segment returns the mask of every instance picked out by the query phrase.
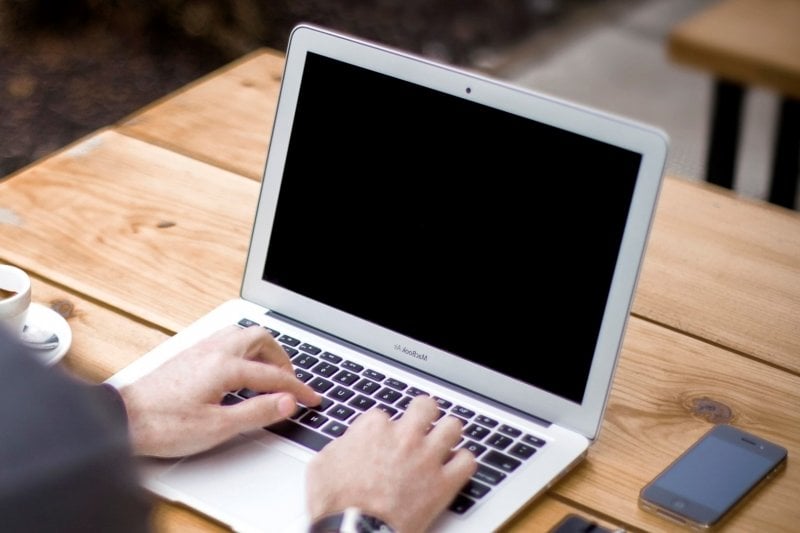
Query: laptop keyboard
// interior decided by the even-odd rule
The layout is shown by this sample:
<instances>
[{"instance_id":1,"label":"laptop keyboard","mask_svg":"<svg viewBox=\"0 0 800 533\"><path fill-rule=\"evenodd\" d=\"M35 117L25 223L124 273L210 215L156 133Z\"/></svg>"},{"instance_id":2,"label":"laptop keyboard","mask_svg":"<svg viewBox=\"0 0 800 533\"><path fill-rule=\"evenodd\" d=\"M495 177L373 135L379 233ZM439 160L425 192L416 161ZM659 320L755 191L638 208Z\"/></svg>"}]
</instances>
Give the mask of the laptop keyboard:
<instances>
[{"instance_id":1,"label":"laptop keyboard","mask_svg":"<svg viewBox=\"0 0 800 533\"><path fill-rule=\"evenodd\" d=\"M319 451L327 444L343 434L358 415L371 408L378 408L389 414L391 418L399 418L414 396L429 395L425 390L372 369L262 325L281 344L293 363L296 376L320 394L323 399L319 406L311 407L302 406L291 418L264 428L314 451ZM462 438L457 447L468 449L478 460L477 471L450 505L450 510L459 514L465 513L511 475L546 444L545 440L441 397L433 396L440 409L439 419L446 415L457 417L464 426ZM222 403L226 405L236 404L261 393L242 388L227 394ZM237 323L240 327L262 326L257 322L244 318Z\"/></svg>"}]
</instances>

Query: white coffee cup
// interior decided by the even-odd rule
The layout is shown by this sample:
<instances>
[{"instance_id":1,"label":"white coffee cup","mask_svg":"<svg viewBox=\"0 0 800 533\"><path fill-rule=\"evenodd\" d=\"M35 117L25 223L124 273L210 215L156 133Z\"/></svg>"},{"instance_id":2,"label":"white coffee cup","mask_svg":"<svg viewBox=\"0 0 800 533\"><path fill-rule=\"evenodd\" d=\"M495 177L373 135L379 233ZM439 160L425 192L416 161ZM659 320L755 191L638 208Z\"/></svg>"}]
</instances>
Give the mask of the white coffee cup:
<instances>
[{"instance_id":1,"label":"white coffee cup","mask_svg":"<svg viewBox=\"0 0 800 533\"><path fill-rule=\"evenodd\" d=\"M22 335L31 301L31 281L26 272L12 265L0 265L0 324L17 337Z\"/></svg>"}]
</instances>

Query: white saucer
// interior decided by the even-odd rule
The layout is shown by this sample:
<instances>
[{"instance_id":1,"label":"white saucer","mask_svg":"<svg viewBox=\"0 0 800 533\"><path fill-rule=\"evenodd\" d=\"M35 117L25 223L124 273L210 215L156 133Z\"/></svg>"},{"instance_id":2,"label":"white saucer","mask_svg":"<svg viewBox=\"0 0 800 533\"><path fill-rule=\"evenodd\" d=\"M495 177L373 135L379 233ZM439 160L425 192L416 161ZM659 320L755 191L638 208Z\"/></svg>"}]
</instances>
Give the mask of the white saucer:
<instances>
[{"instance_id":1,"label":"white saucer","mask_svg":"<svg viewBox=\"0 0 800 533\"><path fill-rule=\"evenodd\" d=\"M59 339L59 345L53 349L47 350L34 350L35 355L46 365L54 365L63 358L71 346L72 338L71 328L65 319L55 311L39 303L31 303L28 312L27 319L27 323L43 330L51 331L57 335Z\"/></svg>"}]
</instances>

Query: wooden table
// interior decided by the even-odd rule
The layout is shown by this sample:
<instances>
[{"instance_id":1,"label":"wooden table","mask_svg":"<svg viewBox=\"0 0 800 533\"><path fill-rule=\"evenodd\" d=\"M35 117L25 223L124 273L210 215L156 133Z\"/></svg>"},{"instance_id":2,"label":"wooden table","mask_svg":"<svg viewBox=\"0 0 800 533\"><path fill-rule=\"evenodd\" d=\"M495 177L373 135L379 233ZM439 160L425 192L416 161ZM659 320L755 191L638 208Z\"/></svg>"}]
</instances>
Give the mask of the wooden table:
<instances>
[{"instance_id":1,"label":"wooden table","mask_svg":"<svg viewBox=\"0 0 800 533\"><path fill-rule=\"evenodd\" d=\"M668 54L674 61L708 72L715 78L714 98L711 120L711 132L706 171L706 181L731 188L733 184L744 95L747 87L762 87L776 92L782 98L775 138L769 195L770 202L794 208L800 168L800 0L722 0L677 25L670 33L668 39Z\"/></svg>"},{"instance_id":2,"label":"wooden table","mask_svg":"<svg viewBox=\"0 0 800 533\"><path fill-rule=\"evenodd\" d=\"M101 381L225 299L237 296L279 85L283 55L262 49L108 128L99 131L0 182L0 261L14 263L34 275L33 300L66 308L75 339L64 364L89 381ZM729 422L783 444L791 451L788 469L735 515L729 526L733 531L790 531L800 525L800 470L792 459L800 454L800 213L742 198L716 186L666 178L605 421L587 460L505 528L514 532L546 531L570 511L591 517L604 524L649 531L668 530L667 523L636 508L638 492L645 483L716 422ZM190 510L160 502L155 519L157 531L213 531L225 529Z\"/></svg>"}]
</instances>

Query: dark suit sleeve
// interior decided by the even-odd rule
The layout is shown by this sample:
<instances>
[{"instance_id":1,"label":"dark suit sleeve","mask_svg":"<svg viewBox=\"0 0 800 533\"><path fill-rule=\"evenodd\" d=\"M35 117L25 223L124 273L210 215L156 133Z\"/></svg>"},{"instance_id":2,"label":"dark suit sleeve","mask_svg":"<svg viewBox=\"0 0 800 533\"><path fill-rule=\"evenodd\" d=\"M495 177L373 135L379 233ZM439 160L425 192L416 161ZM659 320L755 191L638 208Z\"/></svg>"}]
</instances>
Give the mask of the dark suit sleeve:
<instances>
[{"instance_id":1,"label":"dark suit sleeve","mask_svg":"<svg viewBox=\"0 0 800 533\"><path fill-rule=\"evenodd\" d=\"M109 386L82 383L59 368L45 368L25 348L9 338L8 333L0 328L0 529L4 532L87 532L91 531L140 532L149 530L151 502L148 495L139 485L127 435L127 420L123 403L117 392Z\"/></svg>"}]
</instances>

